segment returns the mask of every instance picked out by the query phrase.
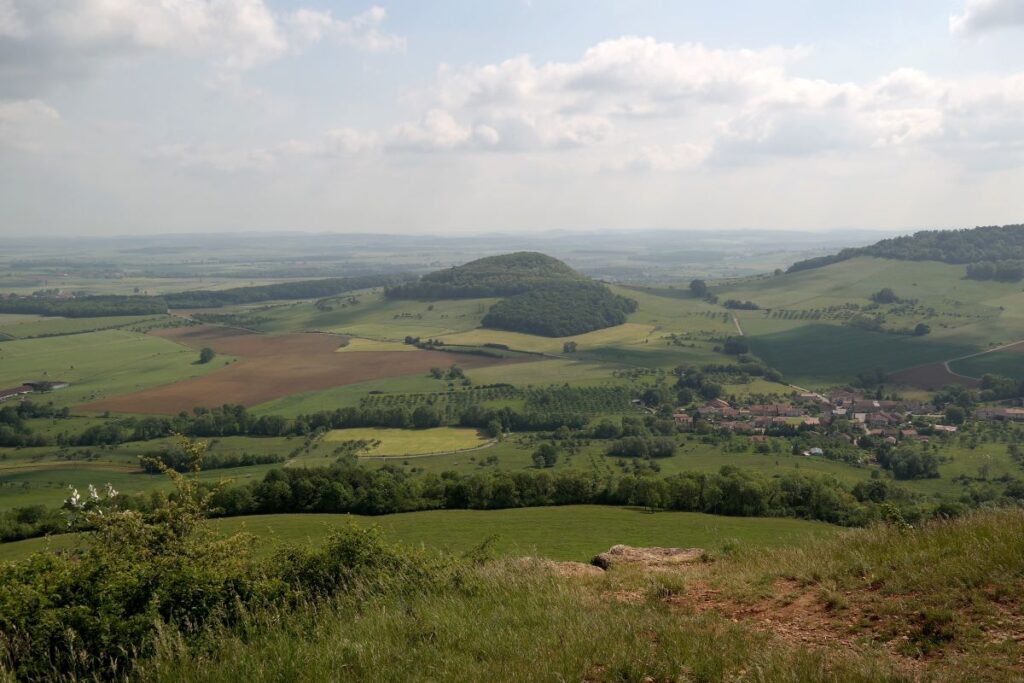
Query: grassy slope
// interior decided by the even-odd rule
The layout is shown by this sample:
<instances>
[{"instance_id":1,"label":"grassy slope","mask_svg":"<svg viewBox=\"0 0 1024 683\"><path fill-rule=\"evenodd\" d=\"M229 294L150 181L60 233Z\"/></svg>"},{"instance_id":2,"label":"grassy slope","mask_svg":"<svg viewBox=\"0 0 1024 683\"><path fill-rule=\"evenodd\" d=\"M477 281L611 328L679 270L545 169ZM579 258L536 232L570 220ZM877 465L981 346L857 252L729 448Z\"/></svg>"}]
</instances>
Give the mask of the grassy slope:
<instances>
[{"instance_id":1,"label":"grassy slope","mask_svg":"<svg viewBox=\"0 0 1024 683\"><path fill-rule=\"evenodd\" d=\"M868 305L872 293L889 286L902 298L917 299L922 306L934 309L935 316L898 321L909 326L916 321L926 321L932 328L932 334L920 339L860 331L822 321L774 319L759 311L737 313L754 351L792 378L808 382L838 380L855 372L878 367L889 370L955 357L1024 337L1024 295L1017 284L969 281L963 278L963 267L931 262L909 262L869 258L859 258L826 267L780 276L761 276L722 284L714 288L719 297L752 300L764 308L796 310L818 309L850 302Z\"/></svg>"},{"instance_id":2,"label":"grassy slope","mask_svg":"<svg viewBox=\"0 0 1024 683\"><path fill-rule=\"evenodd\" d=\"M467 510L441 510L368 517L354 515L290 514L241 517L216 520L210 523L225 534L245 531L259 536L264 552L281 543L320 543L334 527L351 523L379 526L392 540L458 553L465 553L488 541L499 556L535 555L557 559L586 561L617 543L707 548L717 550L725 544L756 547L774 547L822 537L836 532L837 528L826 524L792 519L740 518L678 512L647 513L636 509L599 506L566 506L560 507L479 511ZM59 548L75 542L74 535L0 544L0 560L18 560L46 547Z\"/></svg>"},{"instance_id":3,"label":"grassy slope","mask_svg":"<svg viewBox=\"0 0 1024 683\"><path fill-rule=\"evenodd\" d=\"M1022 657L1021 597L1024 593L1024 514L1019 511L990 512L916 531L887 527L849 532L788 548L738 553L681 571L655 572L625 567L594 576L563 579L529 563L496 563L480 569L466 589L352 600L296 613L276 612L257 619L245 638L226 631L217 635L210 648L192 654L168 642L168 648L143 670L144 681L311 681L335 678L341 671L352 680L523 681L863 681L1019 681Z\"/></svg>"}]
</instances>

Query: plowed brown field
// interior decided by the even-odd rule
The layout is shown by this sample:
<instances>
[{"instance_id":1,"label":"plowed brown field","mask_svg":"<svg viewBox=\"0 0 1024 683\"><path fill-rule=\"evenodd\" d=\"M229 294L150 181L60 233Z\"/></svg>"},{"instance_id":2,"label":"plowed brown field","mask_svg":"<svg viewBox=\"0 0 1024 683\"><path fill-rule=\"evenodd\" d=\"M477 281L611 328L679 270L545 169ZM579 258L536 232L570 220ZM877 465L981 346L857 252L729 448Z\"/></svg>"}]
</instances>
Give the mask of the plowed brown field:
<instances>
[{"instance_id":1,"label":"plowed brown field","mask_svg":"<svg viewBox=\"0 0 1024 683\"><path fill-rule=\"evenodd\" d=\"M941 361L902 370L889 375L888 381L896 383L934 391L948 385L957 385L974 388L979 385L978 380L953 373Z\"/></svg>"},{"instance_id":2,"label":"plowed brown field","mask_svg":"<svg viewBox=\"0 0 1024 683\"><path fill-rule=\"evenodd\" d=\"M425 372L434 366L445 367L456 363L465 368L483 367L507 361L471 355L455 354L437 351L335 353L336 349L346 340L342 336L317 333L303 333L268 336L225 327L200 326L158 330L154 334L198 349L207 345L219 354L235 356L240 360L207 375L82 405L82 410L153 414L173 414L199 406L212 407L227 404L254 405L291 394L319 390L381 378Z\"/></svg>"}]
</instances>

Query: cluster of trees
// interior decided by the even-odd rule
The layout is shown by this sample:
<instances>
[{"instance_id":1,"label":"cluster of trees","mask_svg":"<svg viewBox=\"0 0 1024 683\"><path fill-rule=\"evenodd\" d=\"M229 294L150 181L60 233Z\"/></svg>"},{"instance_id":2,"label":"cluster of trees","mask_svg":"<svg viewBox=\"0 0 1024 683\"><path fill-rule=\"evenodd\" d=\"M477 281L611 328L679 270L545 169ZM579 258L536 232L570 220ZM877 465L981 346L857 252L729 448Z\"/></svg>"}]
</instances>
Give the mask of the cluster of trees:
<instances>
[{"instance_id":1,"label":"cluster of trees","mask_svg":"<svg viewBox=\"0 0 1024 683\"><path fill-rule=\"evenodd\" d=\"M51 406L36 404L30 401L25 401L0 407L0 447L21 447L44 446L48 445L48 441L45 436L32 431L26 420L34 418L68 418L70 413L67 407L56 409Z\"/></svg>"},{"instance_id":2,"label":"cluster of trees","mask_svg":"<svg viewBox=\"0 0 1024 683\"><path fill-rule=\"evenodd\" d=\"M836 254L804 260L793 264L786 272L794 272L822 267L860 256L866 256L917 261L927 260L958 264L979 264L983 262L995 263L1008 260L1024 262L1024 225L1011 225L999 227L995 226L968 229L942 231L936 230L918 232L912 235L882 240L873 245L860 248L847 248Z\"/></svg>"},{"instance_id":3,"label":"cluster of trees","mask_svg":"<svg viewBox=\"0 0 1024 683\"><path fill-rule=\"evenodd\" d=\"M752 301L742 301L735 299L729 299L722 304L726 309L745 310L760 310L760 306Z\"/></svg>"},{"instance_id":4,"label":"cluster of trees","mask_svg":"<svg viewBox=\"0 0 1024 683\"><path fill-rule=\"evenodd\" d=\"M882 467L891 471L895 479L902 480L936 478L940 477L938 469L939 461L935 454L908 444L902 444L895 448L889 449L880 449L876 454L876 459Z\"/></svg>"},{"instance_id":5,"label":"cluster of trees","mask_svg":"<svg viewBox=\"0 0 1024 683\"><path fill-rule=\"evenodd\" d=\"M0 313L9 314L31 314L45 316L59 316L71 318L85 318L119 316L159 315L167 313L168 305L162 298L139 296L101 295L62 299L38 297L25 297L12 294L5 297L0 297Z\"/></svg>"},{"instance_id":6,"label":"cluster of trees","mask_svg":"<svg viewBox=\"0 0 1024 683\"><path fill-rule=\"evenodd\" d=\"M517 252L508 254L483 258L456 267L427 274L416 281L387 288L387 296L398 299L432 300L437 299L503 297L522 293L558 282L586 279L561 261L537 252Z\"/></svg>"},{"instance_id":7,"label":"cluster of trees","mask_svg":"<svg viewBox=\"0 0 1024 683\"><path fill-rule=\"evenodd\" d=\"M267 285L240 287L222 290L199 290L168 294L162 296L168 307L175 308L211 308L276 300L301 299L315 299L339 295L347 292L376 287L392 286L408 280L410 276L396 275L369 275L365 276L330 278L279 283Z\"/></svg>"},{"instance_id":8,"label":"cluster of trees","mask_svg":"<svg viewBox=\"0 0 1024 683\"><path fill-rule=\"evenodd\" d=\"M509 297L495 304L483 318L481 325L485 327L553 337L570 336L625 323L628 315L637 309L637 301L613 293L605 286L599 283L585 280L551 282L541 289L535 289Z\"/></svg>"},{"instance_id":9,"label":"cluster of trees","mask_svg":"<svg viewBox=\"0 0 1024 683\"><path fill-rule=\"evenodd\" d=\"M886 287L871 295L870 299L876 303L883 304L898 303L900 299L891 288Z\"/></svg>"},{"instance_id":10,"label":"cluster of trees","mask_svg":"<svg viewBox=\"0 0 1024 683\"><path fill-rule=\"evenodd\" d=\"M966 265L966 278L976 280L992 280L1004 282L1018 282L1024 279L1024 260L1004 260L1000 261L987 261Z\"/></svg>"},{"instance_id":11,"label":"cluster of trees","mask_svg":"<svg viewBox=\"0 0 1024 683\"><path fill-rule=\"evenodd\" d=\"M663 458L673 456L677 449L677 444L675 439L671 437L639 436L627 436L613 442L607 449L608 455L623 457L648 458Z\"/></svg>"}]
</instances>

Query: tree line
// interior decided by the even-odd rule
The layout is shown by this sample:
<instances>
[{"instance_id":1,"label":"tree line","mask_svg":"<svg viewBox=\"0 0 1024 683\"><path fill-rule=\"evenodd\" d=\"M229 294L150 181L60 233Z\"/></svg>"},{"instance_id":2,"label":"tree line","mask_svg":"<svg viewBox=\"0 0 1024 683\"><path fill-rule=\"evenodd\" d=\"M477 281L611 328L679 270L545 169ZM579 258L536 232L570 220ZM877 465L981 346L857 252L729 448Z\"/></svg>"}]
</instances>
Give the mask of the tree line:
<instances>
[{"instance_id":1,"label":"tree line","mask_svg":"<svg viewBox=\"0 0 1024 683\"><path fill-rule=\"evenodd\" d=\"M808 259L793 264L786 272L794 272L822 267L861 256L870 256L902 260L920 261L924 260L937 261L953 264L979 264L983 262L996 263L1009 260L1024 262L1024 225L978 227L973 229L920 231L912 235L882 240L867 247L843 249L836 254Z\"/></svg>"}]
</instances>

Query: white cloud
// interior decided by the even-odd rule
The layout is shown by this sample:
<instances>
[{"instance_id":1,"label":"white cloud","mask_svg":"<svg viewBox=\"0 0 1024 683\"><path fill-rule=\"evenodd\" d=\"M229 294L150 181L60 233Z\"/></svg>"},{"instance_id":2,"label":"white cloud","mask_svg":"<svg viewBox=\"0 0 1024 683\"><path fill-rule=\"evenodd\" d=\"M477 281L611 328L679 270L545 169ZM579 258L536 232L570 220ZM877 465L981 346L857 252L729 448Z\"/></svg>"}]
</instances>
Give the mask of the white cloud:
<instances>
[{"instance_id":1,"label":"white cloud","mask_svg":"<svg viewBox=\"0 0 1024 683\"><path fill-rule=\"evenodd\" d=\"M56 109L37 99L28 100L0 100L0 147L7 147L30 152L41 150L53 126L59 123L61 118Z\"/></svg>"},{"instance_id":2,"label":"white cloud","mask_svg":"<svg viewBox=\"0 0 1024 683\"><path fill-rule=\"evenodd\" d=\"M21 19L13 0L0 0L0 37L6 37L18 39L22 39L28 37L28 31Z\"/></svg>"},{"instance_id":3,"label":"white cloud","mask_svg":"<svg viewBox=\"0 0 1024 683\"><path fill-rule=\"evenodd\" d=\"M387 16L386 9L375 6L347 20L339 20L334 18L331 13L300 8L288 17L288 24L298 40L313 43L329 38L340 44L371 52L405 51L406 43L404 38L381 31L381 27Z\"/></svg>"},{"instance_id":4,"label":"white cloud","mask_svg":"<svg viewBox=\"0 0 1024 683\"><path fill-rule=\"evenodd\" d=\"M1020 27L1024 26L1024 0L966 0L963 14L950 16L950 31L957 34L975 34L1003 28L1015 26Z\"/></svg>"},{"instance_id":5,"label":"white cloud","mask_svg":"<svg viewBox=\"0 0 1024 683\"><path fill-rule=\"evenodd\" d=\"M163 53L210 62L217 70L235 73L258 67L326 39L356 49L375 52L404 49L404 39L381 31L387 12L376 6L347 20L336 19L330 13L301 8L285 13L274 12L264 0L35 0L0 0L0 91L40 89L50 80L82 77L106 61L152 53Z\"/></svg>"}]
</instances>

